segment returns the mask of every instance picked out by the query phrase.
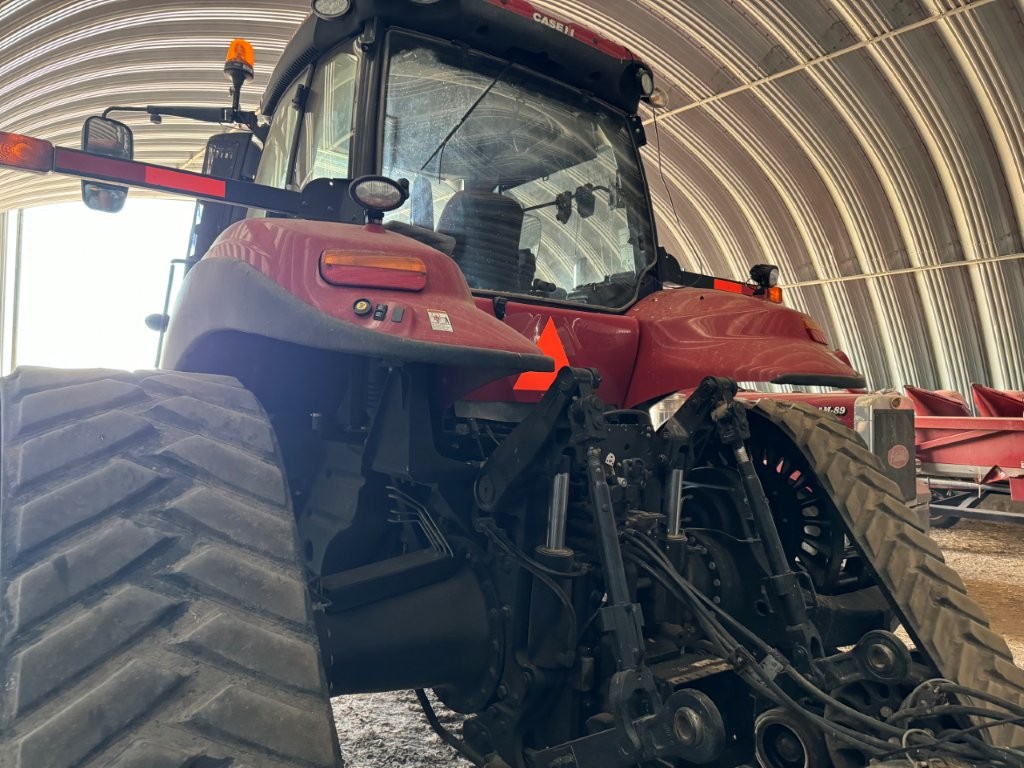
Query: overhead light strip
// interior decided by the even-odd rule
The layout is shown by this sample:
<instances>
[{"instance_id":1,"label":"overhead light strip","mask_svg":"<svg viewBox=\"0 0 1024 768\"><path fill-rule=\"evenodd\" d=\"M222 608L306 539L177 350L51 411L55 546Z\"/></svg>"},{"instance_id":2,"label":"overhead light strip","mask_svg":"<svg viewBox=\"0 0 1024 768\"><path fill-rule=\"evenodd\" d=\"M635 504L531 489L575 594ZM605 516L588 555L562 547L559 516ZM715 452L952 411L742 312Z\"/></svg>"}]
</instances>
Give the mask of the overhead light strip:
<instances>
[{"instance_id":1,"label":"overhead light strip","mask_svg":"<svg viewBox=\"0 0 1024 768\"><path fill-rule=\"evenodd\" d=\"M1015 253L982 259L966 260L890 270L831 278L784 284L787 290L795 288L849 282L868 279L885 277L974 266L1024 259L1024 253Z\"/></svg>"}]
</instances>

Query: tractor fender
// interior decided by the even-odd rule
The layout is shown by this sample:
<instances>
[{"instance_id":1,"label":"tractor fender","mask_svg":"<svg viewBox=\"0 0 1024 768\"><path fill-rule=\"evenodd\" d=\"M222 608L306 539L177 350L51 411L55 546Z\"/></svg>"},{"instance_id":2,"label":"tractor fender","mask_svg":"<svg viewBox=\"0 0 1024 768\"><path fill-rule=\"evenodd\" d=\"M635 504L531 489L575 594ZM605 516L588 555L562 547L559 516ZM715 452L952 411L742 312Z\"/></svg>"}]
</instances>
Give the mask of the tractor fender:
<instances>
[{"instance_id":1,"label":"tractor fender","mask_svg":"<svg viewBox=\"0 0 1024 768\"><path fill-rule=\"evenodd\" d=\"M740 381L859 388L865 385L864 378L827 344L813 340L812 332L820 333L819 327L803 313L761 299L723 291L694 288L679 288L657 292L637 303L628 313L639 322L640 338L635 371L627 399L629 405L650 401L669 392L696 387L706 375L725 376Z\"/></svg>"},{"instance_id":2,"label":"tractor fender","mask_svg":"<svg viewBox=\"0 0 1024 768\"><path fill-rule=\"evenodd\" d=\"M448 256L421 243L377 227L278 219L248 219L232 225L219 237L205 257L189 271L180 291L170 321L161 366L184 370L197 370L196 350L212 336L226 332L243 333L316 349L409 362L426 362L444 366L493 369L495 378L524 371L552 371L555 362L527 339L475 305L469 289L456 264ZM327 248L343 249L347 253L414 256L426 265L426 283L422 291L330 285L319 272L320 254Z\"/></svg>"}]
</instances>

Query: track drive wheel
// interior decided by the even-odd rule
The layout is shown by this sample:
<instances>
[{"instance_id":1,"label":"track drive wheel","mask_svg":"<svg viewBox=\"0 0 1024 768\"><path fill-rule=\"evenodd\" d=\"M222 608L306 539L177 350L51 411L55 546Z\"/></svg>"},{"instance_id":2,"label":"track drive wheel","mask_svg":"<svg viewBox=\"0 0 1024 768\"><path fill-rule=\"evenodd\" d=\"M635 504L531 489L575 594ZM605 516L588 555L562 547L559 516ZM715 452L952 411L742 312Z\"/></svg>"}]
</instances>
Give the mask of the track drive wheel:
<instances>
[{"instance_id":1,"label":"track drive wheel","mask_svg":"<svg viewBox=\"0 0 1024 768\"><path fill-rule=\"evenodd\" d=\"M231 378L165 372L67 371L24 367L0 382L0 587L0 675L0 764L14 768L127 768L337 766L340 759L303 572L298 561L290 505L273 432L257 400Z\"/></svg>"},{"instance_id":2,"label":"track drive wheel","mask_svg":"<svg viewBox=\"0 0 1024 768\"><path fill-rule=\"evenodd\" d=\"M862 556L917 647L941 675L960 684L996 696L1019 706L1024 705L1024 671L1014 665L1011 654L1003 638L992 631L982 608L970 598L959 575L945 564L941 551L922 529L919 518L899 499L897 486L885 475L878 460L853 433L832 418L804 405L764 399L752 406L752 413L768 419L803 453L838 510L848 536ZM993 744L1007 746L1024 743L1024 727L1002 726L990 729Z\"/></svg>"}]
</instances>

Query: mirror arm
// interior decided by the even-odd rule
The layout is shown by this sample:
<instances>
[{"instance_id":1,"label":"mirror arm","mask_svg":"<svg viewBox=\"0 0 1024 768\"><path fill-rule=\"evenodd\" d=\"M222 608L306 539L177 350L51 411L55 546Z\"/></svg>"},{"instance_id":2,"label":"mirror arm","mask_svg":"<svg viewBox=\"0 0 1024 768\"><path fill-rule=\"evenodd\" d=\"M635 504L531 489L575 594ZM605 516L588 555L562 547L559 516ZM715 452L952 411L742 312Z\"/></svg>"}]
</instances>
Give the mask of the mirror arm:
<instances>
[{"instance_id":1,"label":"mirror arm","mask_svg":"<svg viewBox=\"0 0 1024 768\"><path fill-rule=\"evenodd\" d=\"M559 200L555 199L548 202L538 204L523 208L524 212L529 212L555 206L560 204ZM612 193L611 189L602 185L591 185L591 191L602 191ZM561 194L569 194L571 198L578 200L579 196L579 188L576 192L569 191Z\"/></svg>"},{"instance_id":2,"label":"mirror arm","mask_svg":"<svg viewBox=\"0 0 1024 768\"><path fill-rule=\"evenodd\" d=\"M527 207L523 209L524 213L538 210L554 206L558 204L556 200L553 200L548 202L542 203Z\"/></svg>"},{"instance_id":3,"label":"mirror arm","mask_svg":"<svg viewBox=\"0 0 1024 768\"><path fill-rule=\"evenodd\" d=\"M258 139L265 142L269 131L269 125L260 125L256 113L251 111L234 110L230 108L148 105L144 107L124 106L110 106L103 111L102 115L105 119L113 112L141 112L149 114L152 121L158 124L163 117L177 117L204 122L223 124L239 124L249 129Z\"/></svg>"},{"instance_id":4,"label":"mirror arm","mask_svg":"<svg viewBox=\"0 0 1024 768\"><path fill-rule=\"evenodd\" d=\"M260 124L257 115L254 111L235 111L233 122L242 125L252 132L255 137L265 144L269 133L270 128L270 124Z\"/></svg>"},{"instance_id":5,"label":"mirror arm","mask_svg":"<svg viewBox=\"0 0 1024 768\"><path fill-rule=\"evenodd\" d=\"M110 113L115 112L146 112L146 107L116 106L112 106L105 109L102 113L102 117L105 119L109 117Z\"/></svg>"},{"instance_id":6,"label":"mirror arm","mask_svg":"<svg viewBox=\"0 0 1024 768\"><path fill-rule=\"evenodd\" d=\"M148 105L145 110L154 122L160 122L161 117L177 117L204 122L219 123L225 123L232 122L233 114L231 108L180 106Z\"/></svg>"}]
</instances>

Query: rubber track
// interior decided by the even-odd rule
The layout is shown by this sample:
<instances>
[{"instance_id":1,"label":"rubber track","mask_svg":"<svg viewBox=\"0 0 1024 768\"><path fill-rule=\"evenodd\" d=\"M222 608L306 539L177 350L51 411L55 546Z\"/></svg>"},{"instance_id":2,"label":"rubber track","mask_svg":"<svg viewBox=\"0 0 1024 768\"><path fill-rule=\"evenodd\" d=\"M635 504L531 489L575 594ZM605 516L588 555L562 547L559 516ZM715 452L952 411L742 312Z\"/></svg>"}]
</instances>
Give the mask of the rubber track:
<instances>
[{"instance_id":1,"label":"rubber track","mask_svg":"<svg viewBox=\"0 0 1024 768\"><path fill-rule=\"evenodd\" d=\"M0 768L229 768L324 768L341 763L283 474L273 433L258 401L231 378L165 372L65 371L23 367L0 384L0 680Z\"/></svg>"},{"instance_id":2,"label":"rubber track","mask_svg":"<svg viewBox=\"0 0 1024 768\"><path fill-rule=\"evenodd\" d=\"M1002 637L992 631L982 608L971 599L960 576L946 564L939 548L920 526L919 518L900 500L898 487L885 475L879 461L854 434L830 416L803 405L763 399L751 407L779 427L805 453L839 509L852 540L865 557L918 649L923 651L944 677L1024 706L1024 671L1013 664L1012 655ZM1024 743L1024 727L1003 726L990 730L993 743L1002 746Z\"/></svg>"}]
</instances>

